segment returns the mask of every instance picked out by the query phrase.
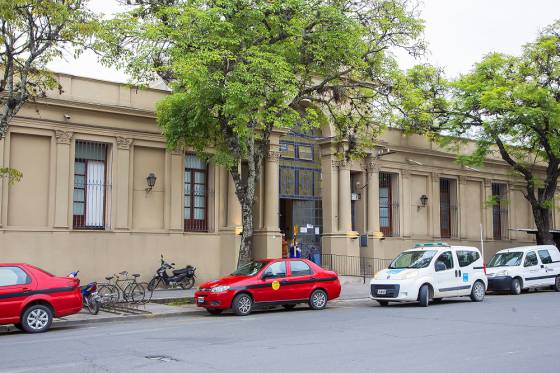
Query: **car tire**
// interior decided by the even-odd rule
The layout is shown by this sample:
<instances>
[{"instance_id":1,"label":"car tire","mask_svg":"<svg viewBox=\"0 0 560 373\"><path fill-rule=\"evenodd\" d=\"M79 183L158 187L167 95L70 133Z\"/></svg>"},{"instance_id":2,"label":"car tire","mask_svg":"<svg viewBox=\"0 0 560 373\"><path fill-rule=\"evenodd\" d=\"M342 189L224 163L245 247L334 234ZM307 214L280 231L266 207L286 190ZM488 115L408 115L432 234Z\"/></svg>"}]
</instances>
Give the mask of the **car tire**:
<instances>
[{"instance_id":1,"label":"car tire","mask_svg":"<svg viewBox=\"0 0 560 373\"><path fill-rule=\"evenodd\" d=\"M296 304L285 304L281 306L287 310L293 310L296 306Z\"/></svg>"},{"instance_id":2,"label":"car tire","mask_svg":"<svg viewBox=\"0 0 560 373\"><path fill-rule=\"evenodd\" d=\"M422 285L419 291L419 295L418 299L421 306L424 307L428 307L430 298L430 294L429 287L428 285Z\"/></svg>"},{"instance_id":3,"label":"car tire","mask_svg":"<svg viewBox=\"0 0 560 373\"><path fill-rule=\"evenodd\" d=\"M328 299L327 294L324 290L318 289L314 291L313 291L309 299L309 305L312 309L317 310L321 310L325 308L326 308L327 303Z\"/></svg>"},{"instance_id":4,"label":"car tire","mask_svg":"<svg viewBox=\"0 0 560 373\"><path fill-rule=\"evenodd\" d=\"M520 280L517 278L513 278L511 284L511 294L513 295L517 295L521 294L522 288Z\"/></svg>"},{"instance_id":5,"label":"car tire","mask_svg":"<svg viewBox=\"0 0 560 373\"><path fill-rule=\"evenodd\" d=\"M473 302L480 302L484 300L485 294L485 286L483 282L479 280L473 284L471 291L470 297Z\"/></svg>"},{"instance_id":6,"label":"car tire","mask_svg":"<svg viewBox=\"0 0 560 373\"><path fill-rule=\"evenodd\" d=\"M210 308L206 308L206 311L212 315L220 315L224 310L222 309Z\"/></svg>"},{"instance_id":7,"label":"car tire","mask_svg":"<svg viewBox=\"0 0 560 373\"><path fill-rule=\"evenodd\" d=\"M245 293L237 295L234 299L232 303L233 305L233 309L236 315L241 316L245 316L250 314L252 310L253 302L251 296Z\"/></svg>"},{"instance_id":8,"label":"car tire","mask_svg":"<svg viewBox=\"0 0 560 373\"><path fill-rule=\"evenodd\" d=\"M560 276L557 276L555 280L554 290L557 292L560 292Z\"/></svg>"},{"instance_id":9,"label":"car tire","mask_svg":"<svg viewBox=\"0 0 560 373\"><path fill-rule=\"evenodd\" d=\"M382 307L384 307L388 306L389 302L387 301L378 300L378 302L377 300L378 304Z\"/></svg>"},{"instance_id":10,"label":"car tire","mask_svg":"<svg viewBox=\"0 0 560 373\"><path fill-rule=\"evenodd\" d=\"M39 333L47 331L50 327L52 323L53 319L53 312L49 307L42 305L37 304L29 307L23 312L21 323L24 331L31 333Z\"/></svg>"}]
</instances>

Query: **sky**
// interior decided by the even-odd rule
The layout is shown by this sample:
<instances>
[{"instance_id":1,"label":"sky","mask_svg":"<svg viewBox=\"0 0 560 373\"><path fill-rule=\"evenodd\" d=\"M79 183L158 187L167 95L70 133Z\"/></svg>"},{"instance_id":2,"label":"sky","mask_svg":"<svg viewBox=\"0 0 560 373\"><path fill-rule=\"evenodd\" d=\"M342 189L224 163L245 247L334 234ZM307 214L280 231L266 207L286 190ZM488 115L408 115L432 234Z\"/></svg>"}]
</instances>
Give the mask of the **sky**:
<instances>
[{"instance_id":1,"label":"sky","mask_svg":"<svg viewBox=\"0 0 560 373\"><path fill-rule=\"evenodd\" d=\"M444 69L450 78L468 72L471 67L486 54L493 51L519 55L522 45L535 39L539 31L560 17L560 0L423 0L421 4L422 17L425 21L425 38L428 43L429 53L419 61L398 53L399 64L405 69L419 62L429 62ZM71 55L53 62L48 66L54 71L118 82L126 82L127 78L124 73L111 68L101 66L97 61L97 57L90 53L86 53L76 61ZM90 0L92 10L106 14L111 14L119 10L116 0Z\"/></svg>"}]
</instances>

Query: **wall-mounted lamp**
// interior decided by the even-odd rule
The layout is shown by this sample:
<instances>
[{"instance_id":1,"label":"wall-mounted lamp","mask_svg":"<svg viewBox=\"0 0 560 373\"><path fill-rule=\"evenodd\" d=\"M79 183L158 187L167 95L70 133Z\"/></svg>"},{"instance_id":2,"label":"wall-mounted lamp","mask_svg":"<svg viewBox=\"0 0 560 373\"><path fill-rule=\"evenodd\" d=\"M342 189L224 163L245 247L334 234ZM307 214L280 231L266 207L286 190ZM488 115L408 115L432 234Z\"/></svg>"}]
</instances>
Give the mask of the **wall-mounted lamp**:
<instances>
[{"instance_id":1,"label":"wall-mounted lamp","mask_svg":"<svg viewBox=\"0 0 560 373\"><path fill-rule=\"evenodd\" d=\"M428 198L425 194L420 197L420 203L422 204L418 205L418 208L425 207L426 207L428 202Z\"/></svg>"},{"instance_id":2,"label":"wall-mounted lamp","mask_svg":"<svg viewBox=\"0 0 560 373\"><path fill-rule=\"evenodd\" d=\"M144 190L148 193L149 192L151 192L155 185L157 178L154 173L150 173L147 177L146 179L148 187Z\"/></svg>"}]
</instances>

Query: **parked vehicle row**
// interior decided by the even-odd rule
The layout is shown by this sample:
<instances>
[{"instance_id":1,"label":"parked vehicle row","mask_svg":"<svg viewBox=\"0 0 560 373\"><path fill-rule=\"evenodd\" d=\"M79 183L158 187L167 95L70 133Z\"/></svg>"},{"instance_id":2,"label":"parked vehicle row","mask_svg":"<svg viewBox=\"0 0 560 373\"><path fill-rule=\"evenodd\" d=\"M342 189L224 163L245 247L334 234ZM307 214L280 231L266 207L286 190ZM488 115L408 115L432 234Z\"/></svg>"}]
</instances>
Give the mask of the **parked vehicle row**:
<instances>
[{"instance_id":1,"label":"parked vehicle row","mask_svg":"<svg viewBox=\"0 0 560 373\"><path fill-rule=\"evenodd\" d=\"M444 298L469 296L472 301L479 302L484 299L486 290L497 291L508 291L515 295L532 288L551 288L560 292L560 253L555 246L546 245L512 248L499 251L485 267L479 249L474 247L452 246L442 243L429 243L425 244L417 244L414 249L406 250L394 259L387 269L379 272L371 281L371 298L377 301L382 307L392 302L416 302L425 307L432 303L437 303Z\"/></svg>"},{"instance_id":2,"label":"parked vehicle row","mask_svg":"<svg viewBox=\"0 0 560 373\"><path fill-rule=\"evenodd\" d=\"M382 306L386 306L391 302L417 302L424 307L450 297L468 297L475 302L483 302L487 290L509 292L516 295L531 288L550 288L560 292L560 253L556 247L549 245L520 247L501 250L491 259L486 268L480 251L475 247L453 246L443 243L424 243L403 252L392 261L388 268L377 273L370 283L370 297ZM308 259L294 258L290 259L264 259L251 262L225 277L202 284L194 294L196 305L205 309L212 315L217 315L229 309L241 317L247 315L257 308L276 306L292 309L299 304L308 304L311 309L318 310L326 308L328 302L340 296L341 286L337 272L322 268ZM80 288L76 271L69 277L56 277L32 265L13 263L0 265L0 324L12 323L22 330L35 333L48 330L54 317L61 317L79 312L83 305L91 309L104 297L96 294L96 282ZM161 265L150 284L153 290L160 283L164 286L193 286L196 268L189 266L181 270L175 270L170 277L167 273L167 269L173 269L174 263L167 263L162 256ZM134 277L127 287L138 287Z\"/></svg>"}]
</instances>

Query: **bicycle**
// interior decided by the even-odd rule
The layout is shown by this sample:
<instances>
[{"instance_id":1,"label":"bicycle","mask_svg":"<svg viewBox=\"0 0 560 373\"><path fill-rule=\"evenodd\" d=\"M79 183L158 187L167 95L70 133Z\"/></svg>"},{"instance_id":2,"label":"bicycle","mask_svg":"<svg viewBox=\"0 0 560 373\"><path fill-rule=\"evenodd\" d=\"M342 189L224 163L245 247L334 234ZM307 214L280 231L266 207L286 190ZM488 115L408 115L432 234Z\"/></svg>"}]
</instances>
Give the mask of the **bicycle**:
<instances>
[{"instance_id":1,"label":"bicycle","mask_svg":"<svg viewBox=\"0 0 560 373\"><path fill-rule=\"evenodd\" d=\"M118 274L106 277L105 278L109 283L102 284L98 292L101 298L105 300L105 302L111 306L120 301L132 303L140 303L144 301L145 297L145 288L141 284L137 282L137 278L140 277L140 274L132 274L132 278L128 277L128 271L123 271ZM109 282L114 279L114 283Z\"/></svg>"}]
</instances>

